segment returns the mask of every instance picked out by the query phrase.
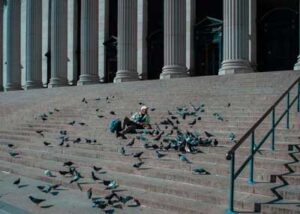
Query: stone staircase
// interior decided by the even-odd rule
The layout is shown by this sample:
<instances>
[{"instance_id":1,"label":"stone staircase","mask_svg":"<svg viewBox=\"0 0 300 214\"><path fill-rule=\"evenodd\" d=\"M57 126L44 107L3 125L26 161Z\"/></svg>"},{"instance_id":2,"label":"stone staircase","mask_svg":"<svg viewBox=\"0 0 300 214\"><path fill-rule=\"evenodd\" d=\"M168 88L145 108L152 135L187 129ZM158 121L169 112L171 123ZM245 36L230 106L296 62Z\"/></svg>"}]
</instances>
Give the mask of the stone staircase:
<instances>
[{"instance_id":1,"label":"stone staircase","mask_svg":"<svg viewBox=\"0 0 300 214\"><path fill-rule=\"evenodd\" d=\"M229 141L229 134L233 132L238 140L263 114L288 87L300 76L300 72L280 72L245 74L229 76L185 78L166 81L145 81L128 83L45 89L22 92L0 93L0 208L5 211L11 210L15 213L99 213L99 209L92 207L91 200L87 198L86 191L92 187L93 196L105 196L110 193L101 182L93 181L91 177L92 166L101 166L106 173L96 175L103 180L115 180L119 185L118 194L132 196L140 201L141 206L129 207L125 204L122 209L114 209L115 213L224 213L228 204L229 163L225 158L226 153L234 144ZM271 152L269 143L265 144L255 158L255 185L247 184L248 169L244 170L237 180L235 195L235 209L239 212L286 213L300 213L300 131L300 115L294 106L291 112L291 129L285 129L284 119L276 131L276 152ZM165 132L160 141L154 141L152 136L147 136L150 143L160 144L167 133L171 132L171 126L160 125L161 121L170 118L169 111L176 115L176 107L205 104L205 111L198 114L196 118L201 117L194 126L188 125L195 117L189 116L184 120L177 115L179 121L178 128L183 132L187 130L199 132L201 137L205 136L204 131L211 133L219 142L217 146L199 147L200 152L196 154L185 153L191 164L180 161L178 157L179 152L174 150L160 151L167 156L157 159L155 150L144 148L144 141L136 139L134 146L125 146L131 139L140 135L127 135L128 139L124 140L116 137L108 131L108 123L115 118L122 118L139 109L141 102L149 106L152 124L157 123L159 128ZM75 182L70 184L71 178L59 174L59 170L67 170L62 164L67 161L72 161L84 178L80 182L81 191ZM40 185L60 183L66 190L56 196L42 193L35 187ZM47 209L37 206L29 201L28 194L46 199L46 204L54 205ZM239 166L249 153L248 142L241 147L236 155L236 161ZM256 133L258 140L270 129L270 119L262 123ZM144 163L139 170L131 166L139 161L129 154L144 151L142 158ZM64 146L59 146L60 130L66 130L69 140ZM11 183L20 177L29 187L18 188ZM209 175L196 175L192 170L200 167L208 171ZM284 111L285 101L276 110L277 115ZM45 170L50 170L56 177L51 177L44 175ZM8 154L12 151L20 153L15 158ZM217 112L224 120L219 120L212 115ZM48 114L47 120L43 121L39 115ZM82 138L80 143L71 143L78 138ZM124 146L126 155L119 153ZM51 146L44 146L44 141L50 142ZM68 125L71 121L76 121L76 125ZM85 139L92 140L92 143L85 143ZM7 144L13 144L14 148L9 148ZM84 97L88 103L81 102ZM44 136L37 133L39 129ZM171 136L177 135L175 130ZM85 125L77 124L84 121ZM115 116L109 113L115 111Z\"/></svg>"}]
</instances>

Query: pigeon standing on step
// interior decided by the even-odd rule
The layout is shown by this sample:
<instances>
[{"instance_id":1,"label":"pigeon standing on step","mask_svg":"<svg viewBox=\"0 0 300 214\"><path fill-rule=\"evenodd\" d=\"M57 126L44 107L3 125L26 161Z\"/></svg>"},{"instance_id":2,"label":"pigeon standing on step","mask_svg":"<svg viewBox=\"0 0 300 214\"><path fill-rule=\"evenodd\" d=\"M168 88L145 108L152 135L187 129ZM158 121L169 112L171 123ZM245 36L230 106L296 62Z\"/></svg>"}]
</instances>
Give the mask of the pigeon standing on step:
<instances>
[{"instance_id":1,"label":"pigeon standing on step","mask_svg":"<svg viewBox=\"0 0 300 214\"><path fill-rule=\"evenodd\" d=\"M132 146L134 144L135 140L135 138L134 138L125 146Z\"/></svg>"},{"instance_id":2,"label":"pigeon standing on step","mask_svg":"<svg viewBox=\"0 0 300 214\"><path fill-rule=\"evenodd\" d=\"M191 164L192 162L189 160L188 159L185 155L181 154L178 154L180 160L187 163Z\"/></svg>"},{"instance_id":3,"label":"pigeon standing on step","mask_svg":"<svg viewBox=\"0 0 300 214\"><path fill-rule=\"evenodd\" d=\"M34 196L29 196L29 199L34 203L37 205L38 205L43 202L47 200L43 199L41 199L33 197Z\"/></svg>"}]
</instances>

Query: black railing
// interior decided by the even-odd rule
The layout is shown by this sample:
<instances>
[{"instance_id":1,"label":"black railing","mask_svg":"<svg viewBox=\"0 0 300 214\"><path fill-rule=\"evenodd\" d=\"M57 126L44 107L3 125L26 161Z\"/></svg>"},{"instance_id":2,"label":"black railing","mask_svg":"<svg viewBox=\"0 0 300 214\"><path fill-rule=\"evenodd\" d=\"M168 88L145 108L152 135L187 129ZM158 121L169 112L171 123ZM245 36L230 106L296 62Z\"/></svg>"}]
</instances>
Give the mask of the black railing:
<instances>
[{"instance_id":1,"label":"black railing","mask_svg":"<svg viewBox=\"0 0 300 214\"><path fill-rule=\"evenodd\" d=\"M297 100L297 112L300 112L300 76L277 100L264 114L241 138L228 152L226 155L226 159L230 161L230 176L229 199L229 203L227 213L235 213L234 208L234 198L235 180L249 163L249 173L248 184L255 184L254 177L254 158L256 153L271 135L271 150L275 151L275 132L276 128L281 121L286 115L286 128L289 129L290 127L290 110L293 105ZM251 135L250 154L237 170L235 164L235 154L237 150ZM255 132L257 128L261 125L270 114L272 118L271 121L271 129L269 130L258 144L256 144ZM279 117L276 122L275 113L276 107L281 103L284 98L286 98L286 109ZM297 86L297 90L295 98L290 102L291 91Z\"/></svg>"}]
</instances>

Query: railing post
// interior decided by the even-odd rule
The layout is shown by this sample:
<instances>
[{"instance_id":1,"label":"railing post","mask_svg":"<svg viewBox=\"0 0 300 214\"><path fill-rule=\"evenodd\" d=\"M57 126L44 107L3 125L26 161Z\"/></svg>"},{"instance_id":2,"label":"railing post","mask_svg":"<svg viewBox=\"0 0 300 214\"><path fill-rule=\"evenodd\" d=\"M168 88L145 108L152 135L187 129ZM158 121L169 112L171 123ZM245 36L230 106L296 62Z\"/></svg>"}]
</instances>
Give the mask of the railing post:
<instances>
[{"instance_id":1,"label":"railing post","mask_svg":"<svg viewBox=\"0 0 300 214\"><path fill-rule=\"evenodd\" d=\"M272 134L271 139L272 137L271 142L272 140L271 144L271 148L273 152L275 149L275 127L276 129L275 124L275 108L273 108L272 113Z\"/></svg>"},{"instance_id":2,"label":"railing post","mask_svg":"<svg viewBox=\"0 0 300 214\"><path fill-rule=\"evenodd\" d=\"M234 214L234 190L235 172L235 153L233 152L234 153L230 153L228 158L230 161L230 178L229 183L230 187L229 192L229 201L228 199L229 204L228 204L229 206L226 212L228 214Z\"/></svg>"},{"instance_id":3,"label":"railing post","mask_svg":"<svg viewBox=\"0 0 300 214\"><path fill-rule=\"evenodd\" d=\"M251 137L251 141L250 150L252 158L251 159L249 163L249 177L248 182L249 184L253 184L255 183L254 180L254 153L255 137L255 131L253 131Z\"/></svg>"},{"instance_id":4,"label":"railing post","mask_svg":"<svg viewBox=\"0 0 300 214\"><path fill-rule=\"evenodd\" d=\"M289 119L290 107L289 109L290 101L290 90L287 94L287 119L286 123L287 121L286 128L289 129L290 128Z\"/></svg>"},{"instance_id":5,"label":"railing post","mask_svg":"<svg viewBox=\"0 0 300 214\"><path fill-rule=\"evenodd\" d=\"M298 82L298 98L297 111L300 112L300 79Z\"/></svg>"}]
</instances>

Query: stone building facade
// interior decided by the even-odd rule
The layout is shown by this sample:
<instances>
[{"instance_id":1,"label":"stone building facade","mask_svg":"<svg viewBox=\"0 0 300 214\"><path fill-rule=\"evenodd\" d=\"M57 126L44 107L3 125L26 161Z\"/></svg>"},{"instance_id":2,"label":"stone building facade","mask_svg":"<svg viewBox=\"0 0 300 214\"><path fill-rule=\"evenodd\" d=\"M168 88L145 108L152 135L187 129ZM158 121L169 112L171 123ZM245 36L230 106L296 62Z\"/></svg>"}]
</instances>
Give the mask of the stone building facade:
<instances>
[{"instance_id":1,"label":"stone building facade","mask_svg":"<svg viewBox=\"0 0 300 214\"><path fill-rule=\"evenodd\" d=\"M154 0L0 0L0 49L4 50L0 54L0 90L14 90L71 85L83 85L104 82L117 82L134 81L142 79L167 79L187 76L232 74L259 71L300 69L299 48L299 0Z\"/></svg>"}]
</instances>

